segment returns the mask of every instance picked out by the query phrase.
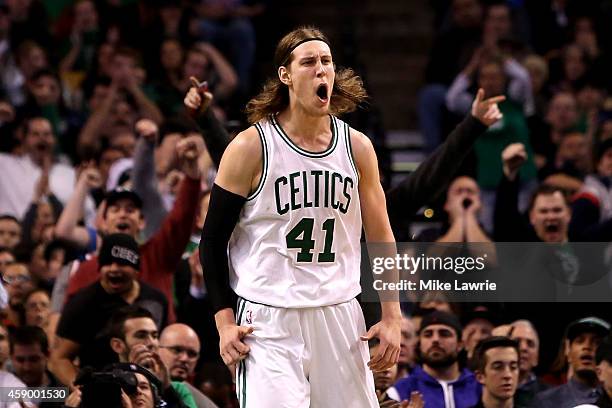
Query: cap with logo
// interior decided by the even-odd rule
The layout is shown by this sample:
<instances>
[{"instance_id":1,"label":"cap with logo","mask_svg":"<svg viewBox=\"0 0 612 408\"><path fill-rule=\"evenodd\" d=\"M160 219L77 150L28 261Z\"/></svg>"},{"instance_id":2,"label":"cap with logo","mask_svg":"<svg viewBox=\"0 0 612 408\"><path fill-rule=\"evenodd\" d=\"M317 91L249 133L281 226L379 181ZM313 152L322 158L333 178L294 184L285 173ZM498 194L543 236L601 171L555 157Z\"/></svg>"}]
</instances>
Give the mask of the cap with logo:
<instances>
[{"instance_id":1,"label":"cap with logo","mask_svg":"<svg viewBox=\"0 0 612 408\"><path fill-rule=\"evenodd\" d=\"M121 233L116 233L104 237L98 258L100 268L101 267L115 263L122 265L130 266L138 270L140 265L139 247L134 238L129 235Z\"/></svg>"}]
</instances>

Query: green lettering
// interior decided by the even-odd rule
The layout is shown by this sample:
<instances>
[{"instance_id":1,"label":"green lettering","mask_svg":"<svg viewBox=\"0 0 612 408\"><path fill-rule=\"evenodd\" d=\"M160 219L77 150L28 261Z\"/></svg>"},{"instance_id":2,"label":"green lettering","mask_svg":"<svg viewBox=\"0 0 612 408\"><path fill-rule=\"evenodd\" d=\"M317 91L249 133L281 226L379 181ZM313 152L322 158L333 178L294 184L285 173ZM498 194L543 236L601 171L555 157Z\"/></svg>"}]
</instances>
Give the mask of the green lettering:
<instances>
[{"instance_id":1,"label":"green lettering","mask_svg":"<svg viewBox=\"0 0 612 408\"><path fill-rule=\"evenodd\" d=\"M341 204L339 209L341 213L346 214L349 208L351 197L350 193L347 190L350 184L350 187L351 191L354 187L354 183L353 180L349 177L348 177L344 179L344 185L343 194L346 199L346 204L344 205Z\"/></svg>"},{"instance_id":2,"label":"green lettering","mask_svg":"<svg viewBox=\"0 0 612 408\"><path fill-rule=\"evenodd\" d=\"M291 198L291 210L295 210L301 208L301 204L300 203L296 203L296 196L299 191L299 188L295 186L295 178L299 177L300 173L298 172L294 172L296 173L292 173L289 175L289 179Z\"/></svg>"},{"instance_id":3,"label":"green lettering","mask_svg":"<svg viewBox=\"0 0 612 408\"><path fill-rule=\"evenodd\" d=\"M289 208L289 203L285 204L281 209L280 194L280 185L282 184L287 185L287 178L283 176L282 176L275 181L275 190L276 206L277 212L280 216L288 212Z\"/></svg>"},{"instance_id":4,"label":"green lettering","mask_svg":"<svg viewBox=\"0 0 612 408\"><path fill-rule=\"evenodd\" d=\"M333 174L332 172L331 187L331 194L332 200L331 205L333 209L338 209L340 204L340 200L336 200L335 191L336 181L335 183L336 178L339 179L339 182L342 183L342 176L339 174L334 172Z\"/></svg>"},{"instance_id":5,"label":"green lettering","mask_svg":"<svg viewBox=\"0 0 612 408\"><path fill-rule=\"evenodd\" d=\"M325 171L324 174L325 174L325 178L324 193L325 193L324 198L324 207L328 207L329 205L329 171Z\"/></svg>"},{"instance_id":6,"label":"green lettering","mask_svg":"<svg viewBox=\"0 0 612 408\"><path fill-rule=\"evenodd\" d=\"M308 208L313 206L312 202L308 202L308 186L307 175L306 171L302 171L303 185L303 206L304 208Z\"/></svg>"},{"instance_id":7,"label":"green lettering","mask_svg":"<svg viewBox=\"0 0 612 408\"><path fill-rule=\"evenodd\" d=\"M320 187L319 181L319 177L324 173L320 170L314 170L310 172L314 177L315 175L314 182L314 189L315 193L314 204L315 207L319 207L319 185Z\"/></svg>"}]
</instances>

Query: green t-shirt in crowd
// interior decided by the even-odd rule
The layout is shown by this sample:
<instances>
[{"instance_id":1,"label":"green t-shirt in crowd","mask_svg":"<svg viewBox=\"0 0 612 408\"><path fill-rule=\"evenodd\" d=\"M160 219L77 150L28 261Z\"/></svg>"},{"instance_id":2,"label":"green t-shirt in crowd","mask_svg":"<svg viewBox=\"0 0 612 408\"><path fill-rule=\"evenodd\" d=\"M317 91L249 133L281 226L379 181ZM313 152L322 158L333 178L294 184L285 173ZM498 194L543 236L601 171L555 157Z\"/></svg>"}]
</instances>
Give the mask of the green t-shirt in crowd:
<instances>
[{"instance_id":1,"label":"green t-shirt in crowd","mask_svg":"<svg viewBox=\"0 0 612 408\"><path fill-rule=\"evenodd\" d=\"M519 142L525 145L528 156L527 162L522 167L520 171L520 177L522 181L527 181L535 178L537 174L533 156L533 150L530 143L528 127L521 107L511 101L507 100L498 105L503 116L500 121L493 125L481 136L477 140L475 144L475 151L477 159L477 181L481 188L490 189L495 189L501 180L503 172L501 154L505 147L509 144Z\"/></svg>"},{"instance_id":2,"label":"green t-shirt in crowd","mask_svg":"<svg viewBox=\"0 0 612 408\"><path fill-rule=\"evenodd\" d=\"M174 389L180 397L183 403L190 408L198 408L192 394L188 388L184 383L176 381L172 381L171 384Z\"/></svg>"}]
</instances>

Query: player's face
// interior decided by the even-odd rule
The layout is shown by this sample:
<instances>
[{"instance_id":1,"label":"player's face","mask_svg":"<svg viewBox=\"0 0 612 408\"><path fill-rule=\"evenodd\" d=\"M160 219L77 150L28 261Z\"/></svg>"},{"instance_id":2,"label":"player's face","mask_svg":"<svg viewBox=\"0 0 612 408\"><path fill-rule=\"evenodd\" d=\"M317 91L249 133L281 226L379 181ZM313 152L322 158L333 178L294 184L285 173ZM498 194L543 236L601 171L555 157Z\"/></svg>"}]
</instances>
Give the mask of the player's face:
<instances>
[{"instance_id":1,"label":"player's face","mask_svg":"<svg viewBox=\"0 0 612 408\"><path fill-rule=\"evenodd\" d=\"M514 396L518 383L518 375L519 371L518 364L518 356L516 350L511 347L500 347L487 350L485 354L486 361L486 365L483 373L477 373L477 379L494 398L501 400L508 400Z\"/></svg>"},{"instance_id":2,"label":"player's face","mask_svg":"<svg viewBox=\"0 0 612 408\"><path fill-rule=\"evenodd\" d=\"M433 324L423 329L420 334L420 353L425 364L431 367L448 367L456 361L461 348L461 344L454 329L445 325L437 324Z\"/></svg>"},{"instance_id":3,"label":"player's face","mask_svg":"<svg viewBox=\"0 0 612 408\"><path fill-rule=\"evenodd\" d=\"M328 113L335 76L334 66L330 49L326 42L314 40L303 43L292 52L292 61L286 70L283 66L279 71L281 77L286 79L291 94L295 98L295 102L307 112L313 115L324 115ZM284 70L288 71L284 77L280 72Z\"/></svg>"}]
</instances>

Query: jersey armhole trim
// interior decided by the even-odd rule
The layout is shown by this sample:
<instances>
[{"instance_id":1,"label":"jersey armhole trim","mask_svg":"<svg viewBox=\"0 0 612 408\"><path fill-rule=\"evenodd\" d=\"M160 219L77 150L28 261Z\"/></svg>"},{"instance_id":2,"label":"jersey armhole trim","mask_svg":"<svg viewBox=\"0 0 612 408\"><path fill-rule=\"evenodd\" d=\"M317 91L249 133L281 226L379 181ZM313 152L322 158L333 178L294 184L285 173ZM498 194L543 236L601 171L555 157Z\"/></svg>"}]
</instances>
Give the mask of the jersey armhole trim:
<instances>
[{"instance_id":1,"label":"jersey armhole trim","mask_svg":"<svg viewBox=\"0 0 612 408\"><path fill-rule=\"evenodd\" d=\"M357 176L357 180L358 182L360 178L359 173L357 169L356 164L353 153L351 138L350 133L350 126L347 124L345 124L346 143L345 143L350 163L352 168L355 173L356 178Z\"/></svg>"},{"instance_id":2,"label":"jersey armhole trim","mask_svg":"<svg viewBox=\"0 0 612 408\"><path fill-rule=\"evenodd\" d=\"M254 125L258 133L261 142L262 154L262 173L256 190L247 197L247 201L250 201L257 197L262 190L265 181L267 177L268 167L268 150L267 143L262 130L259 123L257 123Z\"/></svg>"}]
</instances>

